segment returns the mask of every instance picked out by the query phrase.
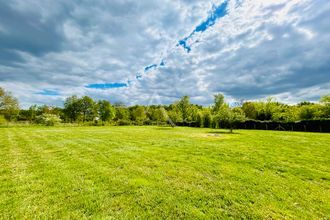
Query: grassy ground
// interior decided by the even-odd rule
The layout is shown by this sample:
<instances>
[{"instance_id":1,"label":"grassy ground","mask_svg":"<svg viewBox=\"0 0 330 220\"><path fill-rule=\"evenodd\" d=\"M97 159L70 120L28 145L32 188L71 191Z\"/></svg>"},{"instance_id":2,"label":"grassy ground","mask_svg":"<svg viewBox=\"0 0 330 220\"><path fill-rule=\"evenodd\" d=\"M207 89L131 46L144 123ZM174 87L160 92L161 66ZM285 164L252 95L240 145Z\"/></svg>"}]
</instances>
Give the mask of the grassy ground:
<instances>
[{"instance_id":1,"label":"grassy ground","mask_svg":"<svg viewBox=\"0 0 330 220\"><path fill-rule=\"evenodd\" d=\"M148 218L187 218L191 219L220 218L264 218L329 219L330 205L330 134L238 130L235 134L228 134L218 130L189 128L135 127L87 127L61 128L23 127L25 128L0 128L0 219L17 218L102 218L107 217L131 219L135 217Z\"/></svg>"}]
</instances>

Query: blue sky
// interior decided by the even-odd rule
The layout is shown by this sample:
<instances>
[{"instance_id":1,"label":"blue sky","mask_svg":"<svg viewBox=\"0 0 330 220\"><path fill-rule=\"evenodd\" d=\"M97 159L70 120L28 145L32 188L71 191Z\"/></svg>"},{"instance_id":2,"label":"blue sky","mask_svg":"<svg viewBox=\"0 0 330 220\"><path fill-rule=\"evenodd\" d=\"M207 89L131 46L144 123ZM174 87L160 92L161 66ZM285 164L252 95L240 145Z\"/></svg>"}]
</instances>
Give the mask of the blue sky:
<instances>
[{"instance_id":1,"label":"blue sky","mask_svg":"<svg viewBox=\"0 0 330 220\"><path fill-rule=\"evenodd\" d=\"M206 105L211 104L215 93L224 93L229 101L262 99L271 96L282 102L293 103L305 100L316 101L321 95L330 94L330 2L326 0L202 0L146 0L140 1L134 0L66 1L13 0L0 2L0 86L13 92L20 100L22 107L27 107L32 104L53 104L61 106L65 97L72 95L88 95L98 99L107 99L113 102L123 102L128 105L170 103L185 95L189 95L194 103Z\"/></svg>"}]
</instances>

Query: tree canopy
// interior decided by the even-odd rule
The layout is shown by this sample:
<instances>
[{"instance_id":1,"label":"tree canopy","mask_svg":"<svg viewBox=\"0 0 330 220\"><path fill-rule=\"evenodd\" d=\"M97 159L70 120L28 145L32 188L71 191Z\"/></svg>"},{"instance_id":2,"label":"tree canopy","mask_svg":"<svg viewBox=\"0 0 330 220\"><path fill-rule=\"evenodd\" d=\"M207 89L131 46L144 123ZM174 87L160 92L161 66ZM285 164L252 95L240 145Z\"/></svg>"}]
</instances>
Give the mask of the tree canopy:
<instances>
[{"instance_id":1,"label":"tree canopy","mask_svg":"<svg viewBox=\"0 0 330 220\"><path fill-rule=\"evenodd\" d=\"M18 116L19 112L19 105L18 101L11 93L6 91L2 88L0 86L0 114L4 115L5 118L10 121L14 119Z\"/></svg>"}]
</instances>

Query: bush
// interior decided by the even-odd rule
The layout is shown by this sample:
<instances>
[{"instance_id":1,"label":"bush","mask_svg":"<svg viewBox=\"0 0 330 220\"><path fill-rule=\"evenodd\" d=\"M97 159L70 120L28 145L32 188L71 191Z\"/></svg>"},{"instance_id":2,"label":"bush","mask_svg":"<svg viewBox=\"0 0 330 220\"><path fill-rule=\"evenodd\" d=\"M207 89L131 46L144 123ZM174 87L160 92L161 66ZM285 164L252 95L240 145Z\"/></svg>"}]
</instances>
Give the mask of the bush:
<instances>
[{"instance_id":1,"label":"bush","mask_svg":"<svg viewBox=\"0 0 330 220\"><path fill-rule=\"evenodd\" d=\"M45 113L41 115L36 117L36 123L39 124L45 125L48 126L54 126L56 124L60 123L61 121L60 117L57 115L51 114L47 114Z\"/></svg>"},{"instance_id":2,"label":"bush","mask_svg":"<svg viewBox=\"0 0 330 220\"><path fill-rule=\"evenodd\" d=\"M123 126L127 125L131 125L133 123L129 120L121 119L122 120L118 120L116 124L116 125Z\"/></svg>"}]
</instances>

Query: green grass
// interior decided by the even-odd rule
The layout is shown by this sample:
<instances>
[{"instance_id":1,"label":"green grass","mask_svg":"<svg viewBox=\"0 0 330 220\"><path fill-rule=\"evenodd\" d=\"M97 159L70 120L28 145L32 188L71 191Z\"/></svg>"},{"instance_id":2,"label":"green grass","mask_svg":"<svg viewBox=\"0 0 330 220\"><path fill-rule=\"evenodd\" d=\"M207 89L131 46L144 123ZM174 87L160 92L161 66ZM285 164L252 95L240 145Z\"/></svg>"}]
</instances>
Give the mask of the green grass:
<instances>
[{"instance_id":1,"label":"green grass","mask_svg":"<svg viewBox=\"0 0 330 220\"><path fill-rule=\"evenodd\" d=\"M42 218L116 218L124 219L141 218L162 218L171 219L184 218L193 219L224 218L262 218L329 219L330 207L330 134L265 131L254 131L240 130L233 134L227 134L220 130L189 128L138 127L74 127L70 128L60 127L49 128L45 127L23 127L21 128L0 128L0 219L17 218L21 219Z\"/></svg>"}]
</instances>

